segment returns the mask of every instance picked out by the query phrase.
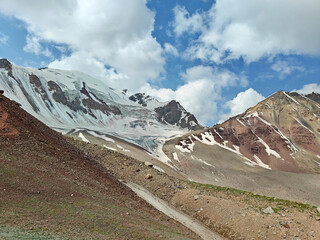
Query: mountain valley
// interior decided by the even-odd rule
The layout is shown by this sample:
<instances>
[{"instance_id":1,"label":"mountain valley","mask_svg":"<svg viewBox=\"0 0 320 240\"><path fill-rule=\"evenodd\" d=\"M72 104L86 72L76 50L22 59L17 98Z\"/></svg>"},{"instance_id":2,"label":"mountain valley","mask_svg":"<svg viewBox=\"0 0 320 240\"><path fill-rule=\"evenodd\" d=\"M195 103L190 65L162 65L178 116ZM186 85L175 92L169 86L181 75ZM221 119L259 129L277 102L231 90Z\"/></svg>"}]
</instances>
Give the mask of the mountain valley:
<instances>
[{"instance_id":1,"label":"mountain valley","mask_svg":"<svg viewBox=\"0 0 320 240\"><path fill-rule=\"evenodd\" d=\"M287 238L315 239L320 238L320 211L315 207L320 205L320 93L305 94L279 91L242 113L212 127L205 128L198 123L196 117L175 100L163 102L143 93L130 94L128 90L119 91L108 87L103 82L80 72L44 68L39 70L15 66L5 59L0 59L0 113L0 165L0 204L1 208L0 237L27 235L50 239L65 238L135 239L247 239L280 239ZM202 236L158 211L134 193L126 184L144 189L187 216L209 232L212 236ZM268 207L272 208L272 213L263 213ZM247 221L253 222L252 226L248 226Z\"/></svg>"}]
</instances>

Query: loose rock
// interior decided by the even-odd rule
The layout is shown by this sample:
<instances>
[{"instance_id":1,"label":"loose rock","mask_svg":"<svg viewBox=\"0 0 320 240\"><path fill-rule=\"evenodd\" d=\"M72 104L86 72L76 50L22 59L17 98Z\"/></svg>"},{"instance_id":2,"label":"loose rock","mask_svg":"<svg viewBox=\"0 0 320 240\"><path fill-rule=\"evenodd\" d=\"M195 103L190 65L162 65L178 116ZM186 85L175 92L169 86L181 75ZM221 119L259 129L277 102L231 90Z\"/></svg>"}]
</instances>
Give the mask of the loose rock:
<instances>
[{"instance_id":1,"label":"loose rock","mask_svg":"<svg viewBox=\"0 0 320 240\"><path fill-rule=\"evenodd\" d=\"M284 227L289 229L290 227L288 223L286 222L280 222L280 225L284 226Z\"/></svg>"},{"instance_id":2,"label":"loose rock","mask_svg":"<svg viewBox=\"0 0 320 240\"><path fill-rule=\"evenodd\" d=\"M194 200L198 200L199 199L199 195L195 195L194 198Z\"/></svg>"},{"instance_id":3,"label":"loose rock","mask_svg":"<svg viewBox=\"0 0 320 240\"><path fill-rule=\"evenodd\" d=\"M151 174L147 174L145 177L145 179L151 179L152 177L152 175Z\"/></svg>"},{"instance_id":4,"label":"loose rock","mask_svg":"<svg viewBox=\"0 0 320 240\"><path fill-rule=\"evenodd\" d=\"M144 164L149 167L153 167L153 164L147 161L145 161Z\"/></svg>"},{"instance_id":5,"label":"loose rock","mask_svg":"<svg viewBox=\"0 0 320 240\"><path fill-rule=\"evenodd\" d=\"M273 211L272 207L268 206L270 207L268 207L265 209L261 211L266 214L271 214L275 212Z\"/></svg>"}]
</instances>

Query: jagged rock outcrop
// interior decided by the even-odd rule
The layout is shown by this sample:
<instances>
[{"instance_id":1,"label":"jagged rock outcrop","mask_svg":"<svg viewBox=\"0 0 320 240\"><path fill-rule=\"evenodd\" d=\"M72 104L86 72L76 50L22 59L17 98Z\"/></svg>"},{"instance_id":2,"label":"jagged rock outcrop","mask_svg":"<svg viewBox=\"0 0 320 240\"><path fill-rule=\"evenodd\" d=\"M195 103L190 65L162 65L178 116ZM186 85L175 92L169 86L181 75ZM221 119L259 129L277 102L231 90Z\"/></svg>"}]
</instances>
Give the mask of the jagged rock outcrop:
<instances>
[{"instance_id":1,"label":"jagged rock outcrop","mask_svg":"<svg viewBox=\"0 0 320 240\"><path fill-rule=\"evenodd\" d=\"M134 102L136 102L144 107L147 107L148 103L150 100L154 100L155 99L148 95L147 95L144 93L137 93L135 94L130 96L129 99Z\"/></svg>"},{"instance_id":2,"label":"jagged rock outcrop","mask_svg":"<svg viewBox=\"0 0 320 240\"><path fill-rule=\"evenodd\" d=\"M193 130L197 130L202 128L202 127L198 122L194 115L193 115L185 110L180 104L180 103L175 101L174 99L167 104L163 106L156 108L155 110L158 115L158 120L164 123L168 123L172 125L176 125L181 127L183 128L187 128Z\"/></svg>"}]
</instances>

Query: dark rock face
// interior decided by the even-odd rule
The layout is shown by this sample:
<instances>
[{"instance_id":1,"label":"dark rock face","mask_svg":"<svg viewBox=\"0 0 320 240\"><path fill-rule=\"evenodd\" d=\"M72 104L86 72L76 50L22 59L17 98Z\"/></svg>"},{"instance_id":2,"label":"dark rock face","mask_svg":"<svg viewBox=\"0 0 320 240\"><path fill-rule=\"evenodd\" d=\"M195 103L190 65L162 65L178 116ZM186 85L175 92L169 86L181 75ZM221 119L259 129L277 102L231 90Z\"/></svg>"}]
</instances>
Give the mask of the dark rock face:
<instances>
[{"instance_id":1,"label":"dark rock face","mask_svg":"<svg viewBox=\"0 0 320 240\"><path fill-rule=\"evenodd\" d=\"M137 93L129 97L130 100L136 102L145 107L147 106L147 100L152 98L150 97L152 96L147 95L144 93Z\"/></svg>"},{"instance_id":2,"label":"dark rock face","mask_svg":"<svg viewBox=\"0 0 320 240\"><path fill-rule=\"evenodd\" d=\"M95 118L97 117L93 114L92 110L99 110L104 113L104 114L109 115L112 113L116 115L121 115L121 112L117 107L108 105L100 99L97 98L93 93L89 93L87 89L86 88L85 83L83 83L83 88L79 91L88 98L80 100L80 98L76 97L75 99L71 101L66 93L64 93L58 84L52 81L48 82L49 89L52 93L52 96L55 101L64 105L68 106L73 112L81 111L86 114L88 114L93 117ZM99 102L95 101L91 96L90 94L92 94L95 98L99 100ZM68 115L69 115L71 119L72 117L69 112ZM33 81L37 82L34 77Z\"/></svg>"},{"instance_id":3,"label":"dark rock face","mask_svg":"<svg viewBox=\"0 0 320 240\"><path fill-rule=\"evenodd\" d=\"M52 103L49 98L49 97L42 84L40 80L36 75L32 74L29 75L29 80L31 84L37 93L41 95L48 108L51 109L50 106L53 107Z\"/></svg>"},{"instance_id":4,"label":"dark rock face","mask_svg":"<svg viewBox=\"0 0 320 240\"><path fill-rule=\"evenodd\" d=\"M83 113L87 114L88 111L84 108L81 105L79 98L76 98L72 101L70 101L68 97L66 95L62 90L58 84L52 81L49 81L48 84L49 90L50 92L51 90L53 99L57 102L67 106L72 110L76 112L78 111L82 111Z\"/></svg>"},{"instance_id":5,"label":"dark rock face","mask_svg":"<svg viewBox=\"0 0 320 240\"><path fill-rule=\"evenodd\" d=\"M165 106L156 108L155 110L158 115L158 120L162 122L166 122L173 125L173 124L178 123L178 122L181 118L182 113L181 109L181 105L177 102L175 101L171 101Z\"/></svg>"},{"instance_id":6,"label":"dark rock face","mask_svg":"<svg viewBox=\"0 0 320 240\"><path fill-rule=\"evenodd\" d=\"M193 115L188 112L177 102L173 100L166 105L165 106L156 108L155 111L158 115L158 121L162 122L163 123L168 123L172 125L176 124L181 127L183 128L187 128L190 130L197 130L202 128L198 123L197 119ZM183 118L182 115L184 112L185 116Z\"/></svg>"},{"instance_id":7,"label":"dark rock face","mask_svg":"<svg viewBox=\"0 0 320 240\"><path fill-rule=\"evenodd\" d=\"M47 67L41 67L43 68L38 68L38 70L44 70L49 68Z\"/></svg>"},{"instance_id":8,"label":"dark rock face","mask_svg":"<svg viewBox=\"0 0 320 240\"><path fill-rule=\"evenodd\" d=\"M320 94L318 93L312 92L311 94L307 94L306 97L318 103L320 103Z\"/></svg>"},{"instance_id":9,"label":"dark rock face","mask_svg":"<svg viewBox=\"0 0 320 240\"><path fill-rule=\"evenodd\" d=\"M12 71L12 64L6 59L0 59L0 68L3 68L8 71Z\"/></svg>"},{"instance_id":10,"label":"dark rock face","mask_svg":"<svg viewBox=\"0 0 320 240\"><path fill-rule=\"evenodd\" d=\"M3 68L8 71L8 75L13 78L14 78L13 74L12 73L12 64L6 59L0 59L0 68Z\"/></svg>"},{"instance_id":11,"label":"dark rock face","mask_svg":"<svg viewBox=\"0 0 320 240\"><path fill-rule=\"evenodd\" d=\"M121 115L121 113L120 109L115 106L111 106L107 105L104 101L100 99L94 94L90 92L89 94L88 89L87 91L86 86L84 82L81 90L79 91L83 94L88 97L87 99L83 99L82 102L84 106L90 109L97 110L99 110L107 115L109 115L112 113L116 115ZM91 96L90 93L91 94L100 102L95 101Z\"/></svg>"}]
</instances>

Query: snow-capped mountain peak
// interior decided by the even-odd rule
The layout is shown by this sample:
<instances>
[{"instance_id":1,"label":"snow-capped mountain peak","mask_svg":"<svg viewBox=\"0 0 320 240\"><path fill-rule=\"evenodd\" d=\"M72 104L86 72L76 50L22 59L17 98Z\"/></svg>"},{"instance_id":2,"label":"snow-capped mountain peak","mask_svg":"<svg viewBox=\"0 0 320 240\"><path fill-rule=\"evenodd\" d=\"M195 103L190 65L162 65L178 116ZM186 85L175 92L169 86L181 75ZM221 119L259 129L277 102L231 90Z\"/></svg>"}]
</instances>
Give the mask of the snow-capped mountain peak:
<instances>
[{"instance_id":1,"label":"snow-capped mountain peak","mask_svg":"<svg viewBox=\"0 0 320 240\"><path fill-rule=\"evenodd\" d=\"M72 129L89 129L111 134L127 139L149 149L155 147L154 140L159 137L170 136L183 133L194 129L201 128L194 116L186 111L180 104L176 102L162 103L150 96L140 93L128 97L128 91L119 91L111 88L101 81L81 72L44 68L38 69L34 69L16 66L12 64L6 59L0 59L0 89L4 90L4 95L13 100L21 104L24 109L49 126L66 132ZM144 139L152 139L151 142Z\"/></svg>"}]
</instances>

